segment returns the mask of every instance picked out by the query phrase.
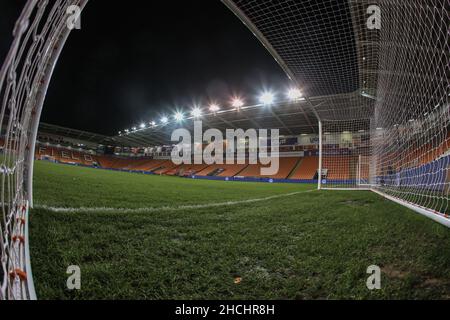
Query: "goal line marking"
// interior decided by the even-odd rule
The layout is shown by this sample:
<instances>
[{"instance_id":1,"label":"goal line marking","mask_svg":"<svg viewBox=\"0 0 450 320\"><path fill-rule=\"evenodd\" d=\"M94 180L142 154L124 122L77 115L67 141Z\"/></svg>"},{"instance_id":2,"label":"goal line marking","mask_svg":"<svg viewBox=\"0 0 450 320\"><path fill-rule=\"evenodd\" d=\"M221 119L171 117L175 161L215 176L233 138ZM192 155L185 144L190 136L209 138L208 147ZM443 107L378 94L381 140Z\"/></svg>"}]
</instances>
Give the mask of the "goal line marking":
<instances>
[{"instance_id":1,"label":"goal line marking","mask_svg":"<svg viewBox=\"0 0 450 320\"><path fill-rule=\"evenodd\" d=\"M318 190L308 190L306 191L302 191L277 195L261 198L250 199L237 201L230 201L218 203L213 203L176 206L170 207L171 206L157 207L149 207L129 209L123 208L97 207L86 207L72 208L56 207L36 204L33 209L45 210L56 213L146 213L166 211L179 211L197 209L202 209L218 207L229 206L262 202L277 199L295 196L296 195L314 192Z\"/></svg>"}]
</instances>

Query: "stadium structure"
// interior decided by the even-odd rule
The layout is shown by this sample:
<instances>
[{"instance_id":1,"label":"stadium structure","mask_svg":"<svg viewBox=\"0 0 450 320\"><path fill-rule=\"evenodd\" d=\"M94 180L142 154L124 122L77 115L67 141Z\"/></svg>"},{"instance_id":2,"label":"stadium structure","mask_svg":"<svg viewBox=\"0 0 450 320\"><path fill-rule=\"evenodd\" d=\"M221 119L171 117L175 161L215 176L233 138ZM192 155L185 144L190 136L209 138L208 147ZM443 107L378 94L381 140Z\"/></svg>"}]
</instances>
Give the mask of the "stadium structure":
<instances>
[{"instance_id":1,"label":"stadium structure","mask_svg":"<svg viewBox=\"0 0 450 320\"><path fill-rule=\"evenodd\" d=\"M313 184L322 190L369 190L449 227L450 143L449 123L450 71L449 66L450 46L448 30L450 23L450 3L443 0L393 0L303 1L267 1L223 0L224 4L240 19L272 55L291 80L291 93L275 92L259 105L248 105L238 99L211 106L198 106L197 110L186 109L183 114L173 115L139 124L112 137L40 123L40 116L55 65L71 32L67 25L67 8L73 4L84 10L87 0L68 0L46 1L28 0L14 30L14 41L0 72L2 171L2 194L0 299L36 299L31 270L28 230L29 224L28 215L33 206L33 170L35 159L75 165L153 175L179 176L194 179L302 184ZM170 160L174 145L170 135L177 127L192 130L195 118L201 118L205 129L214 128L219 130L260 128L280 130L280 170L275 176L260 176L260 164L212 165L176 165ZM313 10L315 19L309 19Z\"/></svg>"}]
</instances>

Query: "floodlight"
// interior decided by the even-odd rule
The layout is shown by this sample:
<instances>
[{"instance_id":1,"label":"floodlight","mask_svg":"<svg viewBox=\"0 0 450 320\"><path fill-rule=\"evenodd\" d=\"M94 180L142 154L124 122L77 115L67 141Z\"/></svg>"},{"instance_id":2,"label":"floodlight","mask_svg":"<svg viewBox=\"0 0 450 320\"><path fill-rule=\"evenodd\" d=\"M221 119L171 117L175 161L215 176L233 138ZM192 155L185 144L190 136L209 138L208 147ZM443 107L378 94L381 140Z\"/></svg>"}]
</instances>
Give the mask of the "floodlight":
<instances>
[{"instance_id":1,"label":"floodlight","mask_svg":"<svg viewBox=\"0 0 450 320\"><path fill-rule=\"evenodd\" d=\"M168 119L168 118L164 116L164 117L161 118L161 123L163 124L167 124L169 120Z\"/></svg>"},{"instance_id":2,"label":"floodlight","mask_svg":"<svg viewBox=\"0 0 450 320\"><path fill-rule=\"evenodd\" d=\"M240 108L244 106L244 102L239 98L235 98L232 102L232 107L239 109Z\"/></svg>"},{"instance_id":3,"label":"floodlight","mask_svg":"<svg viewBox=\"0 0 450 320\"><path fill-rule=\"evenodd\" d=\"M260 98L260 102L265 105L269 105L273 104L273 103L275 99L274 94L270 92L266 92L262 94Z\"/></svg>"},{"instance_id":4,"label":"floodlight","mask_svg":"<svg viewBox=\"0 0 450 320\"><path fill-rule=\"evenodd\" d=\"M194 118L198 118L202 116L202 112L200 108L194 108L191 113Z\"/></svg>"},{"instance_id":5,"label":"floodlight","mask_svg":"<svg viewBox=\"0 0 450 320\"><path fill-rule=\"evenodd\" d=\"M146 127L145 123L142 123L140 126L141 129L145 129Z\"/></svg>"},{"instance_id":6,"label":"floodlight","mask_svg":"<svg viewBox=\"0 0 450 320\"><path fill-rule=\"evenodd\" d=\"M288 98L291 100L298 100L302 98L303 96L302 92L299 89L293 88L288 91Z\"/></svg>"},{"instance_id":7,"label":"floodlight","mask_svg":"<svg viewBox=\"0 0 450 320\"><path fill-rule=\"evenodd\" d=\"M184 114L180 112L178 112L174 115L174 119L178 122L182 122L184 119Z\"/></svg>"},{"instance_id":8,"label":"floodlight","mask_svg":"<svg viewBox=\"0 0 450 320\"><path fill-rule=\"evenodd\" d=\"M210 111L215 113L216 112L220 111L220 107L216 104L211 104L209 108Z\"/></svg>"}]
</instances>

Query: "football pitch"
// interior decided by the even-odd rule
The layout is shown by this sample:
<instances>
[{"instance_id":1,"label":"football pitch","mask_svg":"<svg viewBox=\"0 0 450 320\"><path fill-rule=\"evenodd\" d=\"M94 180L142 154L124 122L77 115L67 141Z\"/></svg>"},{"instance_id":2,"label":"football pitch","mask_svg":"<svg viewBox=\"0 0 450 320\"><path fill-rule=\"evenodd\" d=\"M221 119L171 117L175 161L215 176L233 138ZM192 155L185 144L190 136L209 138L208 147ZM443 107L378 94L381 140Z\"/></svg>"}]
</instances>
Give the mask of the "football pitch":
<instances>
[{"instance_id":1,"label":"football pitch","mask_svg":"<svg viewBox=\"0 0 450 320\"><path fill-rule=\"evenodd\" d=\"M387 299L450 299L450 234L446 228L405 208L369 192L335 191L316 191L315 185L249 183L199 180L135 174L36 162L35 173L35 208L31 213L30 247L34 280L39 299ZM382 269L381 290L368 290L366 283L368 277L367 268L372 265L378 265ZM73 264L81 268L81 290L68 291L66 269Z\"/></svg>"}]
</instances>

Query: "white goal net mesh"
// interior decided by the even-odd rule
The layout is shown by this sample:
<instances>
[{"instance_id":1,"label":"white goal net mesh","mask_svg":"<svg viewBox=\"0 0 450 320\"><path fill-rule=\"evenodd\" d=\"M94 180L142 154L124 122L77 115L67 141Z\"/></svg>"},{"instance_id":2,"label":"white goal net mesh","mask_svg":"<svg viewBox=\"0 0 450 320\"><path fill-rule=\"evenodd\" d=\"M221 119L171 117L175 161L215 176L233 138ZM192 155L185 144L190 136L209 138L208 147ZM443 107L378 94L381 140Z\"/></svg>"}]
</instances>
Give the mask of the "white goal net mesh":
<instances>
[{"instance_id":1,"label":"white goal net mesh","mask_svg":"<svg viewBox=\"0 0 450 320\"><path fill-rule=\"evenodd\" d=\"M309 107L322 122L322 188L341 189L370 189L448 220L448 197L450 178L448 167L450 162L449 141L450 50L449 46L450 4L449 0L375 0L271 1L223 0L241 17L272 53L280 64L308 97Z\"/></svg>"},{"instance_id":2,"label":"white goal net mesh","mask_svg":"<svg viewBox=\"0 0 450 320\"><path fill-rule=\"evenodd\" d=\"M322 189L370 189L370 161L372 153L371 144L370 119L359 119L350 121L336 120L329 120L323 121L322 132Z\"/></svg>"},{"instance_id":3,"label":"white goal net mesh","mask_svg":"<svg viewBox=\"0 0 450 320\"><path fill-rule=\"evenodd\" d=\"M63 0L47 1L28 0L13 30L13 42L0 71L0 172L1 176L0 189L0 299L36 299L31 271L28 241L28 213L32 198L31 181L36 137L42 105L55 63L69 32L67 25L68 7L72 5L84 6L85 1L69 1Z\"/></svg>"},{"instance_id":4,"label":"white goal net mesh","mask_svg":"<svg viewBox=\"0 0 450 320\"><path fill-rule=\"evenodd\" d=\"M379 45L379 68L377 98L372 126L375 175L375 186L377 190L394 197L444 216L448 214L449 196L449 138L450 54L450 1L432 1L410 0L408 1L384 1L382 7L383 17Z\"/></svg>"}]
</instances>

